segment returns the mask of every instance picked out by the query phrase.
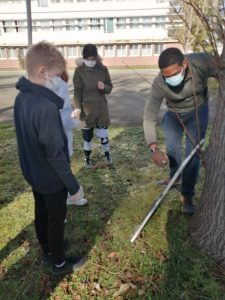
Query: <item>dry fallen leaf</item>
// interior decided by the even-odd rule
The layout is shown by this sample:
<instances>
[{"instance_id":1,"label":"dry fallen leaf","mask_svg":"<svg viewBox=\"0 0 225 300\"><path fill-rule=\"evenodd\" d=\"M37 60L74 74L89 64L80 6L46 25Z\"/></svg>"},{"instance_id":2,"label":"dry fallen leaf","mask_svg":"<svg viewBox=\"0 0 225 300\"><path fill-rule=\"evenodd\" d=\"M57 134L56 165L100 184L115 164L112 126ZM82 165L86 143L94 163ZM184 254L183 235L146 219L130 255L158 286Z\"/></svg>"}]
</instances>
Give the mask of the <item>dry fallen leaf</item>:
<instances>
[{"instance_id":1,"label":"dry fallen leaf","mask_svg":"<svg viewBox=\"0 0 225 300\"><path fill-rule=\"evenodd\" d=\"M72 300L81 300L81 296L80 295L77 295L73 296Z\"/></svg>"},{"instance_id":2,"label":"dry fallen leaf","mask_svg":"<svg viewBox=\"0 0 225 300\"><path fill-rule=\"evenodd\" d=\"M138 290L138 295L141 296L143 296L145 294L145 290L141 289Z\"/></svg>"},{"instance_id":3,"label":"dry fallen leaf","mask_svg":"<svg viewBox=\"0 0 225 300\"><path fill-rule=\"evenodd\" d=\"M164 251L159 250L161 251L157 251L155 255L156 258L163 262L164 261L168 258L167 257L165 253L162 252Z\"/></svg>"},{"instance_id":4,"label":"dry fallen leaf","mask_svg":"<svg viewBox=\"0 0 225 300\"><path fill-rule=\"evenodd\" d=\"M4 276L7 270L3 265L0 265L0 278L1 280Z\"/></svg>"},{"instance_id":5,"label":"dry fallen leaf","mask_svg":"<svg viewBox=\"0 0 225 300\"><path fill-rule=\"evenodd\" d=\"M131 272L129 271L127 271L124 276L126 278L127 278L131 279L133 276Z\"/></svg>"},{"instance_id":6,"label":"dry fallen leaf","mask_svg":"<svg viewBox=\"0 0 225 300\"><path fill-rule=\"evenodd\" d=\"M122 284L117 292L114 293L113 297L117 297L124 294L130 289L130 285L127 283L123 284Z\"/></svg>"},{"instance_id":7,"label":"dry fallen leaf","mask_svg":"<svg viewBox=\"0 0 225 300\"><path fill-rule=\"evenodd\" d=\"M132 283L129 283L130 287L134 290L137 289L137 286Z\"/></svg>"},{"instance_id":8,"label":"dry fallen leaf","mask_svg":"<svg viewBox=\"0 0 225 300\"><path fill-rule=\"evenodd\" d=\"M94 287L97 291L101 291L101 287L100 287L99 283L94 283L94 285L93 283Z\"/></svg>"},{"instance_id":9,"label":"dry fallen leaf","mask_svg":"<svg viewBox=\"0 0 225 300\"><path fill-rule=\"evenodd\" d=\"M134 283L138 283L142 285L145 283L145 278L144 277L140 275L140 276L135 277L134 281L136 282Z\"/></svg>"},{"instance_id":10,"label":"dry fallen leaf","mask_svg":"<svg viewBox=\"0 0 225 300\"><path fill-rule=\"evenodd\" d=\"M113 258L118 258L118 253L116 252L112 252L108 255L108 259L109 257L110 259Z\"/></svg>"}]
</instances>

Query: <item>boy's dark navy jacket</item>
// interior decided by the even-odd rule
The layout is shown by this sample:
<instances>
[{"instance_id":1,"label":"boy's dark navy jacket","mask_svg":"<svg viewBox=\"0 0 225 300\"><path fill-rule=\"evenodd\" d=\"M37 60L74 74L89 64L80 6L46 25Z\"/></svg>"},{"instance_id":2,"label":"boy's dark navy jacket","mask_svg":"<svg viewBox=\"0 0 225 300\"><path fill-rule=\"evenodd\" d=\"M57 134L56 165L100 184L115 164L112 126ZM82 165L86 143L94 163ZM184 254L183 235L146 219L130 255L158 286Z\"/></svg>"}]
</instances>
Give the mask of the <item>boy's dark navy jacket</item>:
<instances>
[{"instance_id":1,"label":"boy's dark navy jacket","mask_svg":"<svg viewBox=\"0 0 225 300\"><path fill-rule=\"evenodd\" d=\"M62 123L59 111L63 106L63 100L50 90L44 87L31 82L24 77L21 77L15 87L20 91L15 100L14 113L14 117L20 163L23 174L25 178L32 188L40 193L47 194L54 193L66 187L72 196L79 190L79 185L70 168L67 139L63 129Z\"/></svg>"}]
</instances>

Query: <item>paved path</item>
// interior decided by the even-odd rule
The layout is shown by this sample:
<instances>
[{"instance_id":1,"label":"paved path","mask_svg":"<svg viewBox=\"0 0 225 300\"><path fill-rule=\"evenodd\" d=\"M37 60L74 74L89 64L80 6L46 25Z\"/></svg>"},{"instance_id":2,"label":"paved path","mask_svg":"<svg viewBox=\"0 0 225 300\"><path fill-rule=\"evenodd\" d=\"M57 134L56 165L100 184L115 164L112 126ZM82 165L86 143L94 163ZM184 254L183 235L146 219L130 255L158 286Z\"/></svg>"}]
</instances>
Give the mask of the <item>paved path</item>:
<instances>
[{"instance_id":1,"label":"paved path","mask_svg":"<svg viewBox=\"0 0 225 300\"><path fill-rule=\"evenodd\" d=\"M135 72L129 69L111 69L110 72L114 87L113 92L108 96L109 107L112 125L119 126L132 126L141 125L145 100L147 99L149 92L151 83L154 77L157 73L157 70L141 69L137 69ZM14 71L0 71L0 122L13 120L13 107L14 101L17 91L15 88L15 84L20 76L24 75L24 72ZM211 100L210 103L210 120L212 120L215 110L215 101ZM160 120L166 108L163 104L159 116ZM72 90L72 85L71 80L73 72L70 71L70 87ZM144 77L148 82L147 82L141 77ZM136 72L140 74L139 76Z\"/></svg>"}]
</instances>

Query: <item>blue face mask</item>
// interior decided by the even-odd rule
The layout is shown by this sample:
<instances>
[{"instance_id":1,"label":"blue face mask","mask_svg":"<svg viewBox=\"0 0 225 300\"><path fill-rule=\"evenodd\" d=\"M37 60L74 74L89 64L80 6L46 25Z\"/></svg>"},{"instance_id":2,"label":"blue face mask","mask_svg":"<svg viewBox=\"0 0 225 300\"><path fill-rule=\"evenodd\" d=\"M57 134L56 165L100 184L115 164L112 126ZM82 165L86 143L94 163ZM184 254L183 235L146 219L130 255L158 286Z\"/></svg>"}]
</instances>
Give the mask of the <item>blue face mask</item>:
<instances>
[{"instance_id":1,"label":"blue face mask","mask_svg":"<svg viewBox=\"0 0 225 300\"><path fill-rule=\"evenodd\" d=\"M56 75L50 78L50 76L49 78L47 73L45 77L45 82L44 86L51 90L55 93L57 94L59 89L60 89L61 85L61 83L63 80L58 76L56 76Z\"/></svg>"},{"instance_id":2,"label":"blue face mask","mask_svg":"<svg viewBox=\"0 0 225 300\"><path fill-rule=\"evenodd\" d=\"M165 78L165 82L169 85L174 87L180 85L184 79L184 73L182 68L182 71L179 73L173 76Z\"/></svg>"}]
</instances>

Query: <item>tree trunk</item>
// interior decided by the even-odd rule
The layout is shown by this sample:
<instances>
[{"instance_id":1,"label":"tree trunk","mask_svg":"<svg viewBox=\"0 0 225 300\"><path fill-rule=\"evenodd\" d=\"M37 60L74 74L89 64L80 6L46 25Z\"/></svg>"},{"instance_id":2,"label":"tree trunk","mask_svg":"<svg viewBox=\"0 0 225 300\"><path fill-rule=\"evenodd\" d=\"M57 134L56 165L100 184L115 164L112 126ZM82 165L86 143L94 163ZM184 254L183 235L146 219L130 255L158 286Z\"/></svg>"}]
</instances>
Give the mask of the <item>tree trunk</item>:
<instances>
[{"instance_id":1,"label":"tree trunk","mask_svg":"<svg viewBox=\"0 0 225 300\"><path fill-rule=\"evenodd\" d=\"M191 222L191 235L193 244L199 248L205 253L213 257L225 267L225 76L224 71L220 71L219 80L219 99L217 102L216 112L209 144L206 154L205 161L206 159L206 172L205 181L202 194L200 206L193 218Z\"/></svg>"}]
</instances>

